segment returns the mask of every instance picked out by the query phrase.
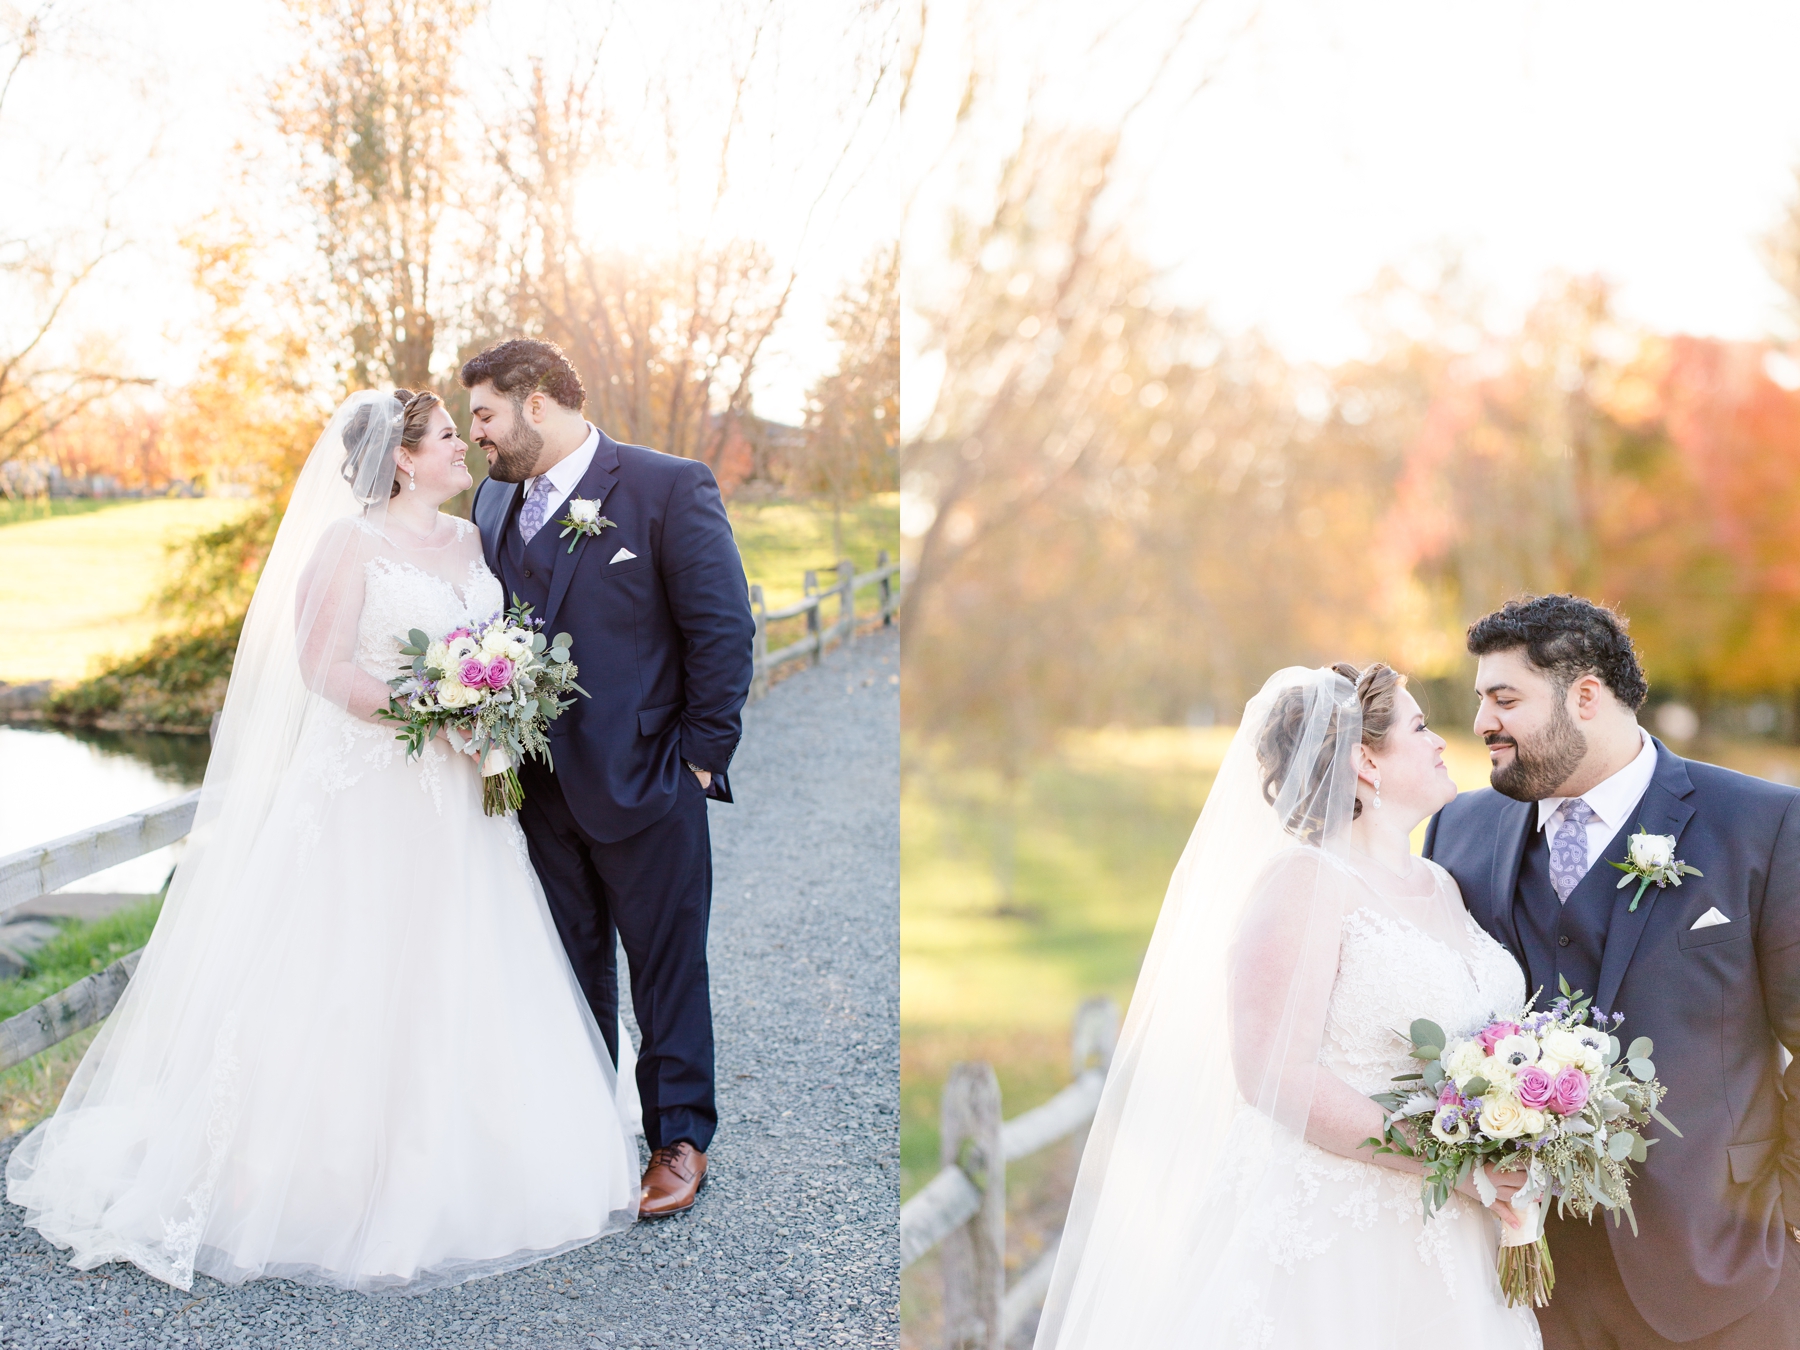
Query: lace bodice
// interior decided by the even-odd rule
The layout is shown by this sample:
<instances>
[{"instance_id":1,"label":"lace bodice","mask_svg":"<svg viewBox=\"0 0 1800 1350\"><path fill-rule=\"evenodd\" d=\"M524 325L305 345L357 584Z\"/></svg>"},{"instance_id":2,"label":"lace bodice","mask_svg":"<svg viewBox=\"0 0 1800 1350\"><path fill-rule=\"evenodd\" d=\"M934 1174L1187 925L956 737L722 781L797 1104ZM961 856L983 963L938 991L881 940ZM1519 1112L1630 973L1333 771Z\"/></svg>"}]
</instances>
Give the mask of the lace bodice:
<instances>
[{"instance_id":1,"label":"lace bodice","mask_svg":"<svg viewBox=\"0 0 1800 1350\"><path fill-rule=\"evenodd\" d=\"M503 607L503 587L479 557L469 562L465 579L459 587L410 563L377 554L364 563L366 588L357 630L355 661L360 668L386 682L399 672L407 660L400 655L398 637L417 627L435 639L463 624L487 618Z\"/></svg>"},{"instance_id":2,"label":"lace bodice","mask_svg":"<svg viewBox=\"0 0 1800 1350\"><path fill-rule=\"evenodd\" d=\"M1420 1016L1433 1020L1452 1036L1471 1034L1496 1013L1517 1011L1525 997L1524 976L1511 954L1465 915L1471 946L1466 956L1401 919L1366 908L1356 908L1344 915L1338 968L1329 1006L1320 1060L1358 1091L1370 1094L1392 1090L1394 1076L1418 1069L1401 1032ZM1436 864L1429 864L1438 875L1440 887L1455 884Z\"/></svg>"}]
</instances>

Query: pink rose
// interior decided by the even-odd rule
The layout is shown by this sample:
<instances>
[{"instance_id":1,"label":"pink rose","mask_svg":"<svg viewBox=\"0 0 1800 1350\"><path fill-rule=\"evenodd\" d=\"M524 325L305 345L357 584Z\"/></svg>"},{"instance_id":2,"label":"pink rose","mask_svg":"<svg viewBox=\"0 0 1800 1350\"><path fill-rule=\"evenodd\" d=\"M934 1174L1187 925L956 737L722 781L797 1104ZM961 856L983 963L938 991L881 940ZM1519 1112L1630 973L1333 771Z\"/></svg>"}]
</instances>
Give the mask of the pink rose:
<instances>
[{"instance_id":1,"label":"pink rose","mask_svg":"<svg viewBox=\"0 0 1800 1350\"><path fill-rule=\"evenodd\" d=\"M1440 1106L1460 1105L1463 1101L1454 1083L1447 1080L1441 1088L1438 1100Z\"/></svg>"},{"instance_id":2,"label":"pink rose","mask_svg":"<svg viewBox=\"0 0 1800 1350\"><path fill-rule=\"evenodd\" d=\"M471 630L466 627L461 627L453 630L444 636L443 640L447 643L452 642L459 638L472 636Z\"/></svg>"},{"instance_id":3,"label":"pink rose","mask_svg":"<svg viewBox=\"0 0 1800 1350\"><path fill-rule=\"evenodd\" d=\"M493 690L504 689L510 682L515 671L514 663L507 658L499 657L490 662L486 671L486 681L489 688Z\"/></svg>"},{"instance_id":4,"label":"pink rose","mask_svg":"<svg viewBox=\"0 0 1800 1350\"><path fill-rule=\"evenodd\" d=\"M458 678L463 685L472 689L478 689L484 686L487 680L487 669L478 658L468 657L461 662L458 671Z\"/></svg>"},{"instance_id":5,"label":"pink rose","mask_svg":"<svg viewBox=\"0 0 1800 1350\"><path fill-rule=\"evenodd\" d=\"M1549 1104L1551 1110L1560 1115L1567 1116L1578 1112L1585 1106L1589 1093L1589 1086L1586 1074L1574 1065L1564 1067L1556 1076Z\"/></svg>"},{"instance_id":6,"label":"pink rose","mask_svg":"<svg viewBox=\"0 0 1800 1350\"><path fill-rule=\"evenodd\" d=\"M1495 1022L1479 1033L1476 1038L1486 1054L1491 1055L1496 1044L1506 1037L1520 1034L1521 1028L1516 1022Z\"/></svg>"},{"instance_id":7,"label":"pink rose","mask_svg":"<svg viewBox=\"0 0 1800 1350\"><path fill-rule=\"evenodd\" d=\"M1515 1092L1522 1106L1535 1110L1544 1110L1555 1093L1555 1086L1549 1074L1537 1065L1527 1065L1519 1070L1515 1079ZM1585 1102L1585 1078L1583 1078L1583 1099Z\"/></svg>"}]
</instances>

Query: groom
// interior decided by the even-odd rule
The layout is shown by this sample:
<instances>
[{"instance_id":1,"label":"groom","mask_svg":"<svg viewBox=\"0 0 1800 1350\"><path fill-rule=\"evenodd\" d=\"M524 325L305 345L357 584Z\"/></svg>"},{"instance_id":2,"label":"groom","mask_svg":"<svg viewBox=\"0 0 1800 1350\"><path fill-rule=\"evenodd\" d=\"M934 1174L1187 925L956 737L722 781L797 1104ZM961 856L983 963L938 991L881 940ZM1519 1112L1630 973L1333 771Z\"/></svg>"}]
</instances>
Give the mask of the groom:
<instances>
[{"instance_id":1,"label":"groom","mask_svg":"<svg viewBox=\"0 0 1800 1350\"><path fill-rule=\"evenodd\" d=\"M1800 1348L1800 1100L1800 1068L1784 1067L1781 1047L1800 1048L1800 792L1675 755L1636 724L1648 687L1622 621L1610 611L1573 595L1513 601L1468 629L1480 706L1474 728L1489 746L1493 789L1460 796L1431 821L1424 851L1455 876L1471 914L1520 961L1541 1006L1557 996L1559 978L1593 996L1595 1008L1624 1014L1621 1038L1651 1037L1658 1076L1669 1090L1662 1109L1683 1134L1663 1130L1631 1186L1640 1236L1605 1219L1548 1221L1556 1281L1551 1303L1537 1314L1548 1350L1623 1350L1678 1345L1733 1350ZM1678 888L1650 886L1632 911L1637 883L1618 889L1629 836L1639 830L1674 839L1674 856L1702 872Z\"/></svg>"},{"instance_id":2,"label":"groom","mask_svg":"<svg viewBox=\"0 0 1800 1350\"><path fill-rule=\"evenodd\" d=\"M643 1181L639 1215L658 1218L690 1208L706 1176L706 1151L715 1129L714 1052L706 956L712 875L706 800L732 801L726 771L741 735L741 711L751 682L753 625L744 573L715 479L705 464L615 442L583 418L584 389L573 367L552 344L515 338L485 350L462 366L460 381L470 391L471 437L486 453L490 476L478 488L473 509L487 563L511 596L531 604L549 634L568 632L582 687L589 693L550 725L554 773L530 759L518 771L526 798L519 818L562 941L616 1064L618 1031L615 932L629 962L633 1006L643 1040L636 1074L651 1157ZM599 518L585 531L563 533L578 510Z\"/></svg>"}]
</instances>

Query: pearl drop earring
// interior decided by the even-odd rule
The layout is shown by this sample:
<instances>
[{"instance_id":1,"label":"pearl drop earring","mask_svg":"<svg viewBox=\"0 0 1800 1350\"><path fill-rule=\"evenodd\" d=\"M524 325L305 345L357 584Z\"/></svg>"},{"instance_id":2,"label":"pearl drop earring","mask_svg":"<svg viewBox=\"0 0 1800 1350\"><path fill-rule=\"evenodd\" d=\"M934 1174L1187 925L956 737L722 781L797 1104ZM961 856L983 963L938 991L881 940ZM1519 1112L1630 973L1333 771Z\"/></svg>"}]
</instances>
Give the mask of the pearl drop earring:
<instances>
[{"instance_id":1,"label":"pearl drop earring","mask_svg":"<svg viewBox=\"0 0 1800 1350\"><path fill-rule=\"evenodd\" d=\"M1374 782L1374 789L1373 808L1380 809L1382 804L1381 801L1379 779Z\"/></svg>"},{"instance_id":2,"label":"pearl drop earring","mask_svg":"<svg viewBox=\"0 0 1800 1350\"><path fill-rule=\"evenodd\" d=\"M416 477L413 470L406 469L409 479L409 490L416 490Z\"/></svg>"}]
</instances>

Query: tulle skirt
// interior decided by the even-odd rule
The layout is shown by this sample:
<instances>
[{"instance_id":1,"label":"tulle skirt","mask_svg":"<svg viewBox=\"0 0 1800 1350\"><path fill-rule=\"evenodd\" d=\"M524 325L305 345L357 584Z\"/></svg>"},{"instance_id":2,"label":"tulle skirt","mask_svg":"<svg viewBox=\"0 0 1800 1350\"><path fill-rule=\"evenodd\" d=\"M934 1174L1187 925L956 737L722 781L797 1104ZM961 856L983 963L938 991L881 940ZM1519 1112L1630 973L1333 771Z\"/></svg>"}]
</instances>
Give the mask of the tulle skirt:
<instances>
[{"instance_id":1,"label":"tulle skirt","mask_svg":"<svg viewBox=\"0 0 1800 1350\"><path fill-rule=\"evenodd\" d=\"M1183 1350L1254 1347L1258 1350L1440 1350L1537 1350L1542 1341L1531 1309L1506 1305L1496 1274L1499 1220L1460 1196L1425 1220L1418 1177L1326 1152L1291 1135L1245 1105L1227 1135L1226 1164L1194 1218L1186 1279L1175 1282L1174 1333L1159 1342Z\"/></svg>"},{"instance_id":2,"label":"tulle skirt","mask_svg":"<svg viewBox=\"0 0 1800 1350\"><path fill-rule=\"evenodd\" d=\"M230 1283L267 1275L365 1291L439 1288L585 1245L635 1221L639 1160L611 1060L561 945L515 818L483 816L475 763L436 745L410 763L388 733L316 702L266 825L245 851L196 841L134 980L84 1060L57 1113L18 1145L7 1166L8 1199L81 1270L122 1259L185 1291L198 1271ZM205 859L250 859L227 877Z\"/></svg>"}]
</instances>

